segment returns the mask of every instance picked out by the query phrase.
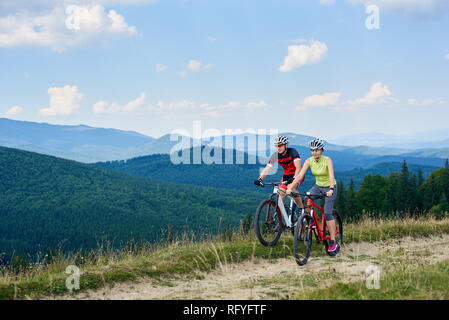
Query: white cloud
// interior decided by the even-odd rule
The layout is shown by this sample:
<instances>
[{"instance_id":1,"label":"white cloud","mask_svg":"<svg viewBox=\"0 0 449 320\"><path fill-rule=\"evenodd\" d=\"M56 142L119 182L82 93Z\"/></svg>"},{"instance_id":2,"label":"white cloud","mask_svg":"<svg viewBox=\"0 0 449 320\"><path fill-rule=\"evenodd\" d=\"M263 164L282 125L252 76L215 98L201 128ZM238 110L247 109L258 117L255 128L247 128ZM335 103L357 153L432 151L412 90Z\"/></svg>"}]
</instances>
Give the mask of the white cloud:
<instances>
[{"instance_id":1,"label":"white cloud","mask_svg":"<svg viewBox=\"0 0 449 320\"><path fill-rule=\"evenodd\" d=\"M449 53L445 55L445 59L449 60Z\"/></svg>"},{"instance_id":2,"label":"white cloud","mask_svg":"<svg viewBox=\"0 0 449 320\"><path fill-rule=\"evenodd\" d=\"M79 6L94 5L110 6L115 5L137 5L152 4L158 1L156 0L30 0L2 0L0 3L0 13L12 13L20 11L42 11L49 10L59 5L81 5Z\"/></svg>"},{"instance_id":3,"label":"white cloud","mask_svg":"<svg viewBox=\"0 0 449 320\"><path fill-rule=\"evenodd\" d=\"M235 115L235 111L237 110L240 112L248 111L250 112L258 108L263 108L269 105L264 101L262 100L257 102L251 101L245 104L238 101L231 101L227 103L218 105L206 103L201 103L200 108L204 116L215 117L227 117Z\"/></svg>"},{"instance_id":4,"label":"white cloud","mask_svg":"<svg viewBox=\"0 0 449 320\"><path fill-rule=\"evenodd\" d=\"M188 73L187 71L182 71L178 73L180 74L179 75L184 78L187 77Z\"/></svg>"},{"instance_id":5,"label":"white cloud","mask_svg":"<svg viewBox=\"0 0 449 320\"><path fill-rule=\"evenodd\" d=\"M416 106L425 106L438 105L442 105L445 103L443 99L441 98L430 98L424 99L421 101L417 101L419 100L411 98L407 101L409 105Z\"/></svg>"},{"instance_id":6,"label":"white cloud","mask_svg":"<svg viewBox=\"0 0 449 320\"><path fill-rule=\"evenodd\" d=\"M50 96L50 104L49 108L44 108L40 109L40 115L46 116L61 115L69 115L80 108L80 102L83 96L78 90L77 86L71 86L67 85L61 88L53 87L48 89L48 93Z\"/></svg>"},{"instance_id":7,"label":"white cloud","mask_svg":"<svg viewBox=\"0 0 449 320\"><path fill-rule=\"evenodd\" d=\"M426 106L429 105L440 105L444 104L444 100L440 98L435 99L429 98L431 99L425 99L422 101L422 105Z\"/></svg>"},{"instance_id":8,"label":"white cloud","mask_svg":"<svg viewBox=\"0 0 449 320\"><path fill-rule=\"evenodd\" d=\"M140 96L124 105L120 105L114 101L110 104L105 101L99 101L93 105L93 110L95 114L99 114L116 113L120 112L125 113L132 113L137 112L142 110L145 104L146 100L146 93L142 92Z\"/></svg>"},{"instance_id":9,"label":"white cloud","mask_svg":"<svg viewBox=\"0 0 449 320\"><path fill-rule=\"evenodd\" d=\"M151 114L164 117L166 119L176 119L185 118L191 116L208 116L213 117L226 116L230 116L234 115L236 110L243 111L249 111L268 106L266 102L262 100L257 102L250 102L243 104L238 101L229 101L228 103L220 104L215 104L203 103L198 105L196 102L188 99L172 102L159 101L153 104L147 103L146 99L146 95L143 91L138 98L124 105L120 105L115 102L111 103L104 101L99 101L93 105L93 112L96 114L109 114L116 113L143 114L141 113Z\"/></svg>"},{"instance_id":10,"label":"white cloud","mask_svg":"<svg viewBox=\"0 0 449 320\"><path fill-rule=\"evenodd\" d=\"M192 101L185 99L184 100L177 102L168 103L168 104L160 100L157 104L157 108L151 106L151 110L173 111L178 110L183 110L194 109L197 105Z\"/></svg>"},{"instance_id":11,"label":"white cloud","mask_svg":"<svg viewBox=\"0 0 449 320\"><path fill-rule=\"evenodd\" d=\"M207 103L200 104L200 108L202 108L205 116L216 117L230 116L232 115L232 111L243 106L242 105L241 103L237 101L231 101L226 104L216 105L211 105Z\"/></svg>"},{"instance_id":12,"label":"white cloud","mask_svg":"<svg viewBox=\"0 0 449 320\"><path fill-rule=\"evenodd\" d=\"M216 42L217 39L215 37L209 36L208 39L209 42L212 43Z\"/></svg>"},{"instance_id":13,"label":"white cloud","mask_svg":"<svg viewBox=\"0 0 449 320\"><path fill-rule=\"evenodd\" d=\"M296 110L305 110L310 107L319 107L335 105L339 102L339 98L342 94L339 92L335 92L333 93L327 93L320 95L318 95L318 94L306 97L300 105L296 107Z\"/></svg>"},{"instance_id":14,"label":"white cloud","mask_svg":"<svg viewBox=\"0 0 449 320\"><path fill-rule=\"evenodd\" d=\"M93 110L95 114L101 114L110 113L110 112L108 108L109 104L105 101L99 101L93 105Z\"/></svg>"},{"instance_id":15,"label":"white cloud","mask_svg":"<svg viewBox=\"0 0 449 320\"><path fill-rule=\"evenodd\" d=\"M341 101L340 98L342 94L341 92L335 92L320 94L322 95L317 94L305 97L301 103L296 108L297 111L302 111L314 107L331 107L335 111L354 111L368 106L392 103L399 103L398 99L394 98L388 86L384 85L380 82L375 82L370 88L364 97L353 99L355 100L345 100Z\"/></svg>"},{"instance_id":16,"label":"white cloud","mask_svg":"<svg viewBox=\"0 0 449 320\"><path fill-rule=\"evenodd\" d=\"M156 64L156 72L161 72L167 69L168 68L164 65L160 64Z\"/></svg>"},{"instance_id":17,"label":"white cloud","mask_svg":"<svg viewBox=\"0 0 449 320\"><path fill-rule=\"evenodd\" d=\"M323 5L330 5L334 3L336 1L334 0L320 0L320 4Z\"/></svg>"},{"instance_id":18,"label":"white cloud","mask_svg":"<svg viewBox=\"0 0 449 320\"><path fill-rule=\"evenodd\" d=\"M347 1L353 4L357 4L361 3L367 6L371 5L375 5L379 7L380 11L391 12L411 16L427 17L437 15L443 14L449 12L449 1L445 0L349 0Z\"/></svg>"},{"instance_id":19,"label":"white cloud","mask_svg":"<svg viewBox=\"0 0 449 320\"><path fill-rule=\"evenodd\" d=\"M268 104L264 101L260 101L258 102L251 102L247 103L246 107L247 106L249 108L255 108L266 107L267 105Z\"/></svg>"},{"instance_id":20,"label":"white cloud","mask_svg":"<svg viewBox=\"0 0 449 320\"><path fill-rule=\"evenodd\" d=\"M310 45L300 44L302 45L294 45L288 46L288 56L285 57L284 62L278 69L279 71L284 72L288 72L293 70L307 65L314 64L322 60L327 53L327 47L325 43L311 39Z\"/></svg>"},{"instance_id":21,"label":"white cloud","mask_svg":"<svg viewBox=\"0 0 449 320\"><path fill-rule=\"evenodd\" d=\"M356 110L366 106L382 104L385 104L389 102L394 103L398 103L399 101L398 99L394 98L388 86L384 85L380 82L376 82L371 86L369 91L365 95L364 97L355 99L356 100L349 100L342 103L345 105L337 106L333 109L337 111L342 110Z\"/></svg>"},{"instance_id":22,"label":"white cloud","mask_svg":"<svg viewBox=\"0 0 449 320\"><path fill-rule=\"evenodd\" d=\"M243 105L240 102L236 101L232 101L228 103L220 106L220 108L224 108L225 109L241 107Z\"/></svg>"},{"instance_id":23,"label":"white cloud","mask_svg":"<svg viewBox=\"0 0 449 320\"><path fill-rule=\"evenodd\" d=\"M23 113L23 108L19 106L14 106L10 108L6 113L6 115L17 115Z\"/></svg>"},{"instance_id":24,"label":"white cloud","mask_svg":"<svg viewBox=\"0 0 449 320\"><path fill-rule=\"evenodd\" d=\"M188 64L187 68L194 72L198 72L200 71L210 69L208 68L212 67L212 64L208 64L204 65L200 60L190 60Z\"/></svg>"},{"instance_id":25,"label":"white cloud","mask_svg":"<svg viewBox=\"0 0 449 320\"><path fill-rule=\"evenodd\" d=\"M65 7L58 5L50 11L40 12L32 12L26 11L10 14L4 17L0 17L0 47L33 46L47 46L56 51L63 51L70 47L76 47L96 43L113 37L122 36L131 36L139 34L136 28L127 24L123 16L119 14L114 10L106 11L104 7L100 5L78 6L71 6Z\"/></svg>"},{"instance_id":26,"label":"white cloud","mask_svg":"<svg viewBox=\"0 0 449 320\"><path fill-rule=\"evenodd\" d=\"M411 105L418 105L419 103L419 101L415 99L410 98L409 100L408 98L408 104Z\"/></svg>"},{"instance_id":27,"label":"white cloud","mask_svg":"<svg viewBox=\"0 0 449 320\"><path fill-rule=\"evenodd\" d=\"M363 98L360 98L353 101L352 102L356 105L366 104L371 105L377 103L385 103L386 99L387 99L392 96L392 94L388 87L380 82L378 82L373 84L370 88L370 89Z\"/></svg>"}]
</instances>

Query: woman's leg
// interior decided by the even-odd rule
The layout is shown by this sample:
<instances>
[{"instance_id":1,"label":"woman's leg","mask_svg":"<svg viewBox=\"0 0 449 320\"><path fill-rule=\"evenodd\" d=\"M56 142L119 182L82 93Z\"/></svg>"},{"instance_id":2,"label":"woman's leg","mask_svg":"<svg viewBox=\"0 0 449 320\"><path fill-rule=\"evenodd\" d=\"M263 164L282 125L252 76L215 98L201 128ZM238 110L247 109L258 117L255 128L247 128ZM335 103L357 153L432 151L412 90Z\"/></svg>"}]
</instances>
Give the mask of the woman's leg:
<instances>
[{"instance_id":1,"label":"woman's leg","mask_svg":"<svg viewBox=\"0 0 449 320\"><path fill-rule=\"evenodd\" d=\"M332 221L326 220L326 224L330 234L330 239L333 241L335 241L336 231L336 225L335 220L330 220Z\"/></svg>"},{"instance_id":2,"label":"woman's leg","mask_svg":"<svg viewBox=\"0 0 449 320\"><path fill-rule=\"evenodd\" d=\"M326 223L328 229L330 234L330 239L335 242L336 230L336 224L332 213L337 192L337 187L335 184L333 195L330 197L325 197L325 203L324 208ZM330 190L328 186L326 192Z\"/></svg>"}]
</instances>

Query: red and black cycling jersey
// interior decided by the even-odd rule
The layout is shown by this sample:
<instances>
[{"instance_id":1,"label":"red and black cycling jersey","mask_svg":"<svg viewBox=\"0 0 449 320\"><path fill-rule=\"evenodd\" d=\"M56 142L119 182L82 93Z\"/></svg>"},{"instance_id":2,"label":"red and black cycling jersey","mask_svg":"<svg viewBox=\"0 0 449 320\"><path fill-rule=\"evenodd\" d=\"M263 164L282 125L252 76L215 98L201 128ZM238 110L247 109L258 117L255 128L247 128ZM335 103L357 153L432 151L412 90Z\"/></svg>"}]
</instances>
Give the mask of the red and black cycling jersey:
<instances>
[{"instance_id":1,"label":"red and black cycling jersey","mask_svg":"<svg viewBox=\"0 0 449 320\"><path fill-rule=\"evenodd\" d=\"M299 154L296 149L292 148L287 148L286 152L283 153L285 154L281 154L277 152L273 153L268 163L268 166L272 166L277 162L281 165L284 171L283 174L286 175L294 175L296 170L296 168L294 162L296 160L300 160L300 158Z\"/></svg>"}]
</instances>

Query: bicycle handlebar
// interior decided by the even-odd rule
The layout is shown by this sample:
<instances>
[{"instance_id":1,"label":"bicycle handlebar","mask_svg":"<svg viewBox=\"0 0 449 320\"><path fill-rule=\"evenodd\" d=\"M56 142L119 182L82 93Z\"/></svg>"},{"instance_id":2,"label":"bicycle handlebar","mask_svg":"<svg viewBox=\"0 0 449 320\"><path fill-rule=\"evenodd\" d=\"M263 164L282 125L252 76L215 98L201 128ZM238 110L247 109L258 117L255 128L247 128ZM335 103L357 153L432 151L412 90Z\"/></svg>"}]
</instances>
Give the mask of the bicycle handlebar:
<instances>
[{"instance_id":1,"label":"bicycle handlebar","mask_svg":"<svg viewBox=\"0 0 449 320\"><path fill-rule=\"evenodd\" d=\"M259 185L260 187L269 186L276 186L281 184L282 185L287 185L288 183L288 181L272 182L264 183L261 181ZM294 197L300 196L300 193L295 192L291 192L291 195ZM283 189L278 189L279 192L286 194L286 191L282 190Z\"/></svg>"},{"instance_id":2,"label":"bicycle handlebar","mask_svg":"<svg viewBox=\"0 0 449 320\"><path fill-rule=\"evenodd\" d=\"M288 181L272 182L265 183L261 181L259 185L260 187L269 186L276 186L280 184L285 185L289 182Z\"/></svg>"},{"instance_id":3,"label":"bicycle handlebar","mask_svg":"<svg viewBox=\"0 0 449 320\"><path fill-rule=\"evenodd\" d=\"M322 197L326 197L326 194L311 194L308 192L304 193L300 193L298 194L306 197L317 197L321 198Z\"/></svg>"},{"instance_id":4,"label":"bicycle handlebar","mask_svg":"<svg viewBox=\"0 0 449 320\"><path fill-rule=\"evenodd\" d=\"M325 194L311 194L308 192L305 193L291 192L291 195L295 197L300 196L311 197L315 197L322 198L328 196ZM273 182L269 182L265 183L261 181L259 185L260 187L271 186L276 186L280 184L283 185L287 185L288 183L288 181ZM280 189L279 190L279 191L285 194L286 193L284 190Z\"/></svg>"}]
</instances>

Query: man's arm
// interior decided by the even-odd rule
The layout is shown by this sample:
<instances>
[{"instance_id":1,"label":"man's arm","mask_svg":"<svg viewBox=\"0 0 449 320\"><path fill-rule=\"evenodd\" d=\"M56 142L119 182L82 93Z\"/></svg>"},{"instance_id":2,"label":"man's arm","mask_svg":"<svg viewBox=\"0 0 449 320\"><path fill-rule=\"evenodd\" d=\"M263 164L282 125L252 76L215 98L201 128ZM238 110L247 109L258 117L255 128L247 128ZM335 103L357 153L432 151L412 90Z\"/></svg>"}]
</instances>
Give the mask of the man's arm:
<instances>
[{"instance_id":1,"label":"man's arm","mask_svg":"<svg viewBox=\"0 0 449 320\"><path fill-rule=\"evenodd\" d=\"M268 163L261 173L259 177L260 180L266 179L265 178L268 174L268 173L271 168L273 166L269 164L271 163Z\"/></svg>"},{"instance_id":2,"label":"man's arm","mask_svg":"<svg viewBox=\"0 0 449 320\"><path fill-rule=\"evenodd\" d=\"M290 187L295 185L299 183L302 179L304 177L305 173L309 167L309 159L306 159L306 160L303 167L301 169L298 175L295 174L295 178L292 184L287 190L288 195L294 189Z\"/></svg>"},{"instance_id":3,"label":"man's arm","mask_svg":"<svg viewBox=\"0 0 449 320\"><path fill-rule=\"evenodd\" d=\"M260 180L262 180L267 176L269 171L274 164L276 163L277 159L277 153L274 153L270 158L270 159L266 166L261 173L259 177Z\"/></svg>"},{"instance_id":4,"label":"man's arm","mask_svg":"<svg viewBox=\"0 0 449 320\"><path fill-rule=\"evenodd\" d=\"M294 164L296 168L294 175L294 177L298 176L301 170L302 166L301 167L301 162L300 158L297 158L294 160Z\"/></svg>"}]
</instances>

